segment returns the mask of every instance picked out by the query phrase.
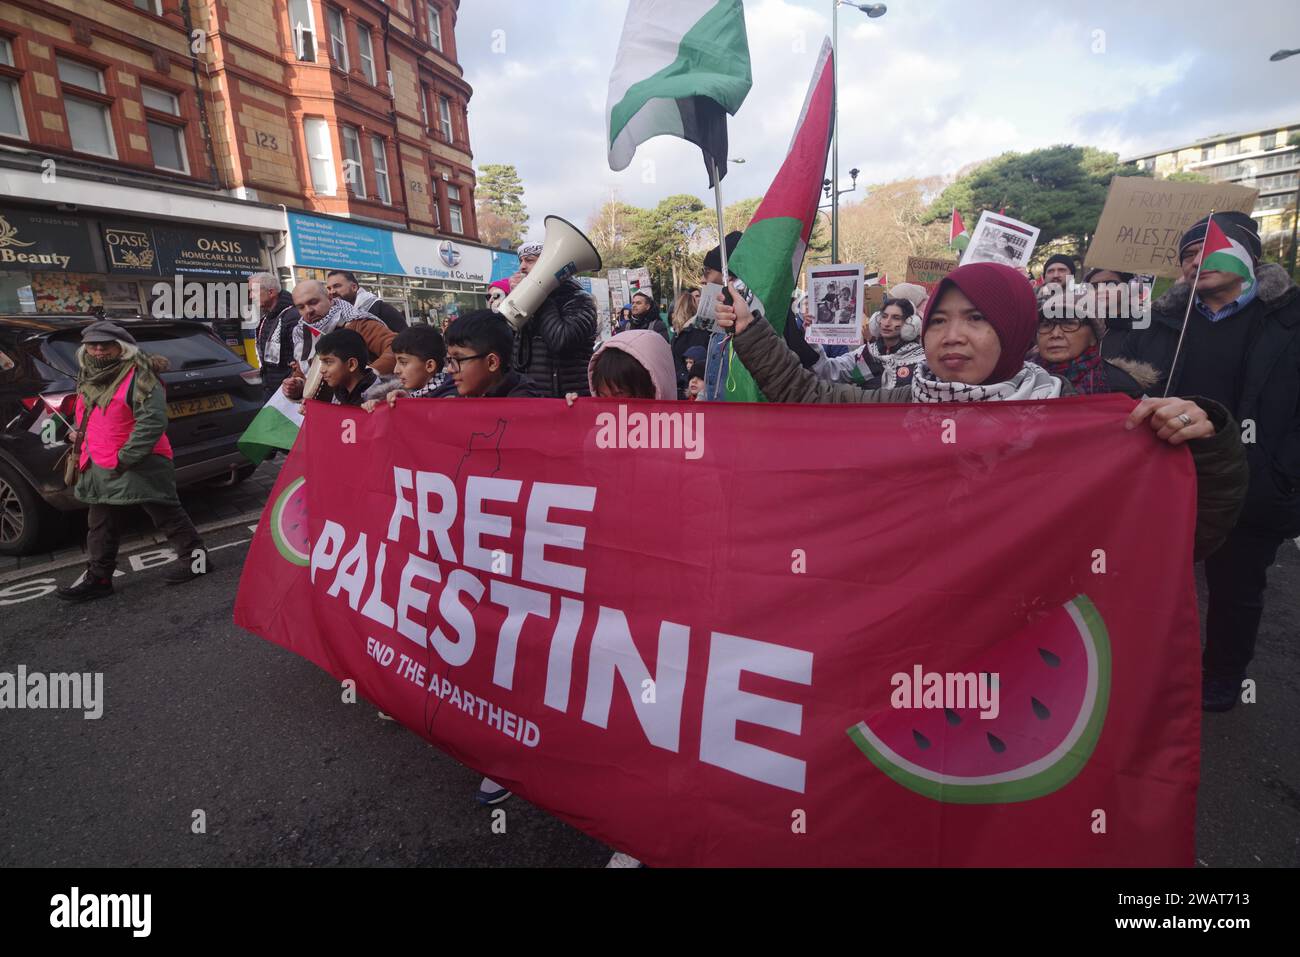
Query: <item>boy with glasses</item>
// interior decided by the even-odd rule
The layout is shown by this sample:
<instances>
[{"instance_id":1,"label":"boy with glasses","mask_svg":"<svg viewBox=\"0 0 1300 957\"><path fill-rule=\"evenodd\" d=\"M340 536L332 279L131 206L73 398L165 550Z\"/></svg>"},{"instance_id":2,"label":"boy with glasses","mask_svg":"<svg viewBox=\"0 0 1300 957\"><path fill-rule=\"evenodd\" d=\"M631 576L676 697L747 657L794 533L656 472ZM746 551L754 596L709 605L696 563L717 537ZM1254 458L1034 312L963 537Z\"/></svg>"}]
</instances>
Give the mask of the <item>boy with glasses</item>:
<instances>
[{"instance_id":1,"label":"boy with glasses","mask_svg":"<svg viewBox=\"0 0 1300 957\"><path fill-rule=\"evenodd\" d=\"M510 368L514 339L510 324L501 316L488 310L478 310L460 317L447 328L445 338L447 347L446 366L459 397L544 397L545 393L533 380Z\"/></svg>"}]
</instances>

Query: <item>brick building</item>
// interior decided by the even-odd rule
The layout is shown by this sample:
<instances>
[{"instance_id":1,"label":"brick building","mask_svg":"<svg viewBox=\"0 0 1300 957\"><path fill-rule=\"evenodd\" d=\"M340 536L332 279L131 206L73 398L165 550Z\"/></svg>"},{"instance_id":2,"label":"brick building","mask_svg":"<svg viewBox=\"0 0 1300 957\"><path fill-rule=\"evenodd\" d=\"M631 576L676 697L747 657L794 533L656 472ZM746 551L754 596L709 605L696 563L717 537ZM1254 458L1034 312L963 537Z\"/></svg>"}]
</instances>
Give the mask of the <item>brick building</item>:
<instances>
[{"instance_id":1,"label":"brick building","mask_svg":"<svg viewBox=\"0 0 1300 957\"><path fill-rule=\"evenodd\" d=\"M352 267L414 317L480 304L481 285L514 267L505 255L478 245L467 109L472 92L456 60L457 0L0 0L0 297L0 311L150 307L148 281L182 273L227 278L270 266L288 282L333 266Z\"/></svg>"}]
</instances>

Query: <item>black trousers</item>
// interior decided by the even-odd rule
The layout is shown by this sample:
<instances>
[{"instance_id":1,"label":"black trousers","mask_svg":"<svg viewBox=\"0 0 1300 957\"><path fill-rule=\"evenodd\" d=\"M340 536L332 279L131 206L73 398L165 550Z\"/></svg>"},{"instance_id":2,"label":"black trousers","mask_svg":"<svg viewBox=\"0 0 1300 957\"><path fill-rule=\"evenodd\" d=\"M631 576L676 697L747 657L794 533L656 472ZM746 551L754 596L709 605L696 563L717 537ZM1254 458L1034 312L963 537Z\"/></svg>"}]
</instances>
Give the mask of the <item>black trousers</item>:
<instances>
[{"instance_id":1,"label":"black trousers","mask_svg":"<svg viewBox=\"0 0 1300 957\"><path fill-rule=\"evenodd\" d=\"M1243 677L1252 658L1263 611L1267 569L1275 562L1278 549L1286 539L1274 533L1238 526L1232 532L1223 545L1204 562L1208 589L1207 640L1203 658L1203 668L1211 676L1236 679Z\"/></svg>"},{"instance_id":2,"label":"black trousers","mask_svg":"<svg viewBox=\"0 0 1300 957\"><path fill-rule=\"evenodd\" d=\"M93 578L111 579L116 566L123 520L131 506L93 504L89 507L87 544L88 560L88 575ZM151 519L158 530L164 534L182 562L190 562L193 550L203 548L203 542L184 508L180 504L140 503L141 507Z\"/></svg>"}]
</instances>

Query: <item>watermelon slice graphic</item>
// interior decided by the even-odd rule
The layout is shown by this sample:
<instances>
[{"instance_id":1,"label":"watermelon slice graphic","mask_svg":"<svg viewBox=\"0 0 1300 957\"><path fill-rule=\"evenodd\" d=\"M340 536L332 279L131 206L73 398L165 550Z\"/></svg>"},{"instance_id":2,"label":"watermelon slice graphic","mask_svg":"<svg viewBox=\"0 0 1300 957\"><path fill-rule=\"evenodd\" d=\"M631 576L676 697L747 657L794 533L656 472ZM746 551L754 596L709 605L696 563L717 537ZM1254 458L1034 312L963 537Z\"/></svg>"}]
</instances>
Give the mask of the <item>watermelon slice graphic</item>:
<instances>
[{"instance_id":1,"label":"watermelon slice graphic","mask_svg":"<svg viewBox=\"0 0 1300 957\"><path fill-rule=\"evenodd\" d=\"M289 562L304 567L309 565L310 551L307 524L305 476L297 479L284 488L273 507L271 515L271 532L278 551Z\"/></svg>"},{"instance_id":2,"label":"watermelon slice graphic","mask_svg":"<svg viewBox=\"0 0 1300 957\"><path fill-rule=\"evenodd\" d=\"M1087 763L1100 737L1110 694L1111 653L1107 629L1094 604L1081 595L997 644L959 670L997 674L1000 712L995 719L981 719L979 707L960 709L887 708L847 730L851 739L881 771L909 790L941 802L965 804L1007 803L1031 800L1052 793L1071 781Z\"/></svg>"}]
</instances>

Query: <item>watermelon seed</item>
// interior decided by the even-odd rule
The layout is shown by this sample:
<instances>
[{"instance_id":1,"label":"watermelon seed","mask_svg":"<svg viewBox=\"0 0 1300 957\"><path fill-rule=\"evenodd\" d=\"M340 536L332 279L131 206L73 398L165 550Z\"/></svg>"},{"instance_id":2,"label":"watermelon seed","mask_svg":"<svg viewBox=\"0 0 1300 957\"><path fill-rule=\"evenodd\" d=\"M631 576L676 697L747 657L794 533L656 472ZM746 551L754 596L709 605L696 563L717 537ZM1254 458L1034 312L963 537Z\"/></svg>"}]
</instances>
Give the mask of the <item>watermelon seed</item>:
<instances>
[{"instance_id":1,"label":"watermelon seed","mask_svg":"<svg viewBox=\"0 0 1300 957\"><path fill-rule=\"evenodd\" d=\"M991 748L997 753L1001 753L1005 751L1006 747L1005 743L991 733L985 733Z\"/></svg>"},{"instance_id":2,"label":"watermelon seed","mask_svg":"<svg viewBox=\"0 0 1300 957\"><path fill-rule=\"evenodd\" d=\"M1046 649L1040 648L1038 650L1040 655L1049 667L1056 668L1060 666L1061 662L1061 658Z\"/></svg>"},{"instance_id":3,"label":"watermelon seed","mask_svg":"<svg viewBox=\"0 0 1300 957\"><path fill-rule=\"evenodd\" d=\"M913 737L918 747L923 750L928 749L931 743L927 738L918 731L913 730Z\"/></svg>"},{"instance_id":4,"label":"watermelon seed","mask_svg":"<svg viewBox=\"0 0 1300 957\"><path fill-rule=\"evenodd\" d=\"M946 718L949 724L955 726L961 723L961 719L952 709L944 708Z\"/></svg>"},{"instance_id":5,"label":"watermelon seed","mask_svg":"<svg viewBox=\"0 0 1300 957\"><path fill-rule=\"evenodd\" d=\"M1050 718L1050 711L1045 705L1036 698L1031 696L1031 703L1034 713L1039 719L1046 720Z\"/></svg>"}]
</instances>

